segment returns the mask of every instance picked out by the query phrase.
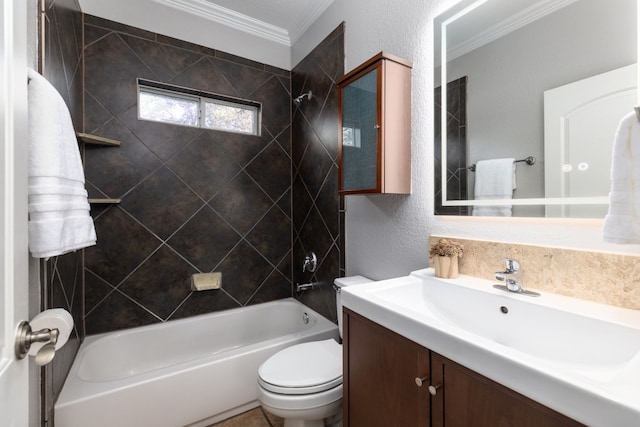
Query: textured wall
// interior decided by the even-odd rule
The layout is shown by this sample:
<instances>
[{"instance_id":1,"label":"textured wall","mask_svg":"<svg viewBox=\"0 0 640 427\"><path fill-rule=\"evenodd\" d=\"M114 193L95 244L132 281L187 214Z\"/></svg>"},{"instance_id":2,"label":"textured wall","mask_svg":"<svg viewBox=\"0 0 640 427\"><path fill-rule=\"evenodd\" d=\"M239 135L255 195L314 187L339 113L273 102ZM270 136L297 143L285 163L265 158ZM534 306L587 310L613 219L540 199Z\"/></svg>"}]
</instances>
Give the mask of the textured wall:
<instances>
[{"instance_id":1,"label":"textured wall","mask_svg":"<svg viewBox=\"0 0 640 427\"><path fill-rule=\"evenodd\" d=\"M92 212L96 222L98 245L86 251L86 326L89 334L158 322L291 296L291 213L290 72L106 20L85 15L85 127L88 132L122 141L122 146L115 148L87 147L86 152L86 171L91 197L123 198L121 204L112 206L94 205ZM261 102L263 107L262 136L251 136L137 120L136 81L138 77ZM191 273L222 271L222 290L190 292Z\"/></svg>"},{"instance_id":2,"label":"textured wall","mask_svg":"<svg viewBox=\"0 0 640 427\"><path fill-rule=\"evenodd\" d=\"M511 219L457 218L433 215L433 146L434 138L433 115L433 18L441 11L455 4L458 0L405 0L401 7L386 0L335 0L327 10L293 46L292 56L294 64L311 51L327 32L344 20L348 25L345 35L346 71L350 70L383 49L413 62L412 81L412 194L408 196L350 196L346 198L346 226L347 274L361 274L377 279L387 278L406 274L412 270L423 268L428 264L428 236L432 234L546 246L557 246L587 250L618 252L640 255L640 245L622 246L603 243L601 236L602 221L588 220Z\"/></svg>"},{"instance_id":3,"label":"textured wall","mask_svg":"<svg viewBox=\"0 0 640 427\"><path fill-rule=\"evenodd\" d=\"M82 15L76 0L45 0L44 5L44 45L40 47L40 71L53 84L64 99L70 110L75 129L81 132L83 114L82 91L83 78L82 57ZM67 344L57 352L53 362L45 367L42 384L43 420L52 420L53 403L61 390L81 341L84 337L83 304L82 250L61 256L54 257L40 263L40 269L42 292L42 309L64 308L73 315L75 326Z\"/></svg>"},{"instance_id":4,"label":"textured wall","mask_svg":"<svg viewBox=\"0 0 640 427\"><path fill-rule=\"evenodd\" d=\"M297 296L301 301L330 319L336 322L335 295L332 285L335 278L344 275L344 221L343 198L338 195L338 171L337 167L338 145L338 105L336 79L344 74L344 24L341 24L292 70L292 92L294 97L311 90L314 96L309 100L305 98L301 106L294 108L292 125L293 195L294 204L293 213L294 238L293 253L293 273L294 283L315 283L316 287ZM306 252L314 251L318 259L318 267L315 273L301 271Z\"/></svg>"}]
</instances>

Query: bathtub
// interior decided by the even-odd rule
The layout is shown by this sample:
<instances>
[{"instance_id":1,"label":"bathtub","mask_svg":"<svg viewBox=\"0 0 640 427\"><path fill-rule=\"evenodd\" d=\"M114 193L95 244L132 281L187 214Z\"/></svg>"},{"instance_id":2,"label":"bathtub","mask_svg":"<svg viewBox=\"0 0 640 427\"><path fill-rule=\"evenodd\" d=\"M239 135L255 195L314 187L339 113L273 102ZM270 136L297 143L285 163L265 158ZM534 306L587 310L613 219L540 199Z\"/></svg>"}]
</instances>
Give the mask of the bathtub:
<instances>
[{"instance_id":1,"label":"bathtub","mask_svg":"<svg viewBox=\"0 0 640 427\"><path fill-rule=\"evenodd\" d=\"M259 406L256 396L258 366L280 349L302 342L339 337L336 325L296 300L290 298L271 302L147 326L87 337L82 344L55 406L55 423L57 427L141 427L145 426L162 427L204 427L255 407Z\"/></svg>"}]
</instances>

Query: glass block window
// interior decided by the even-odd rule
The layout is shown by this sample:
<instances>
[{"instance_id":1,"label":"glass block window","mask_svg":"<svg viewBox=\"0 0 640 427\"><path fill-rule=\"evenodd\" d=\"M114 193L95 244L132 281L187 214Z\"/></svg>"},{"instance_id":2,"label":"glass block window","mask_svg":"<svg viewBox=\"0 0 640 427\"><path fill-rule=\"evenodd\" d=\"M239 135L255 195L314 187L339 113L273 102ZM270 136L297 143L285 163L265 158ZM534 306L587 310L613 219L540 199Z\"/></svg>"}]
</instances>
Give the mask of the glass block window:
<instances>
[{"instance_id":1,"label":"glass block window","mask_svg":"<svg viewBox=\"0 0 640 427\"><path fill-rule=\"evenodd\" d=\"M245 134L260 135L261 106L259 103L175 86L138 79L138 119L147 120L189 126L199 127Z\"/></svg>"}]
</instances>

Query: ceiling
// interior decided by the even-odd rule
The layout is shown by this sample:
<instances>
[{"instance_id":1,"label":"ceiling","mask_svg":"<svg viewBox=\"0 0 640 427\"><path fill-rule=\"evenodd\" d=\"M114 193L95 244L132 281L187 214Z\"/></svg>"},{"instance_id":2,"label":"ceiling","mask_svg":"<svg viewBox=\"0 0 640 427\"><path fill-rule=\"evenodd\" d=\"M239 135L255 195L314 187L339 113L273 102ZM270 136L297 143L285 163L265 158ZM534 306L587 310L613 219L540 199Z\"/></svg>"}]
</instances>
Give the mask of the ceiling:
<instances>
[{"instance_id":1,"label":"ceiling","mask_svg":"<svg viewBox=\"0 0 640 427\"><path fill-rule=\"evenodd\" d=\"M222 24L244 32L289 46L293 44L316 19L323 13L333 0L209 0L152 0L158 3Z\"/></svg>"}]
</instances>

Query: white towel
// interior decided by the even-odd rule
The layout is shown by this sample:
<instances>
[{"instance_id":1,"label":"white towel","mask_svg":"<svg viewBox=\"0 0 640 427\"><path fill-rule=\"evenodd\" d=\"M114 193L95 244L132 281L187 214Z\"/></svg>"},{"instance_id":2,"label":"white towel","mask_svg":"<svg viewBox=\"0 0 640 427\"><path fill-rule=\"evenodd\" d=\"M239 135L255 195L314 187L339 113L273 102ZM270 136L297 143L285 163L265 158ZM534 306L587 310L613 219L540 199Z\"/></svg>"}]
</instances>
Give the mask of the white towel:
<instances>
[{"instance_id":1,"label":"white towel","mask_svg":"<svg viewBox=\"0 0 640 427\"><path fill-rule=\"evenodd\" d=\"M59 255L96 244L96 237L94 223L89 213L90 209L84 184L84 174L76 137L69 111L63 99L54 87L43 77L33 69L28 69L29 86L28 97L29 105L29 195L29 247L33 257L46 258Z\"/></svg>"},{"instance_id":2,"label":"white towel","mask_svg":"<svg viewBox=\"0 0 640 427\"><path fill-rule=\"evenodd\" d=\"M616 131L613 145L611 175L611 189L609 195L609 204L608 213L605 217L603 231L603 238L605 242L620 244L640 244L640 123L637 118L635 112L631 112L621 120Z\"/></svg>"},{"instance_id":3,"label":"white towel","mask_svg":"<svg viewBox=\"0 0 640 427\"><path fill-rule=\"evenodd\" d=\"M500 159L481 160L476 163L474 195L475 200L508 199L512 199L513 191L516 187L515 166L515 158L504 158ZM512 216L512 205L498 205L496 206L474 206L472 213L475 216Z\"/></svg>"}]
</instances>

